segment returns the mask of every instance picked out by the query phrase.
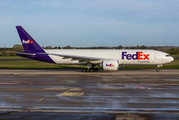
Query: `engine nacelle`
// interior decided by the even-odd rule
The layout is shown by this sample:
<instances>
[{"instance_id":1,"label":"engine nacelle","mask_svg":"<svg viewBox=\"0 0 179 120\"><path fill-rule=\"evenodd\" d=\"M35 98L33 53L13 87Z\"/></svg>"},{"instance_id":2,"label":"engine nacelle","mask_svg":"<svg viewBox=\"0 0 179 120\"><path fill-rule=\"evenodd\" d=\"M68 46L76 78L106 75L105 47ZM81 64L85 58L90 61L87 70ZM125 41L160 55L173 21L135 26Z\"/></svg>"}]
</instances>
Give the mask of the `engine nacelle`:
<instances>
[{"instance_id":1,"label":"engine nacelle","mask_svg":"<svg viewBox=\"0 0 179 120\"><path fill-rule=\"evenodd\" d=\"M119 68L119 61L117 60L105 60L101 63L100 64L99 66L103 68L104 70L111 71L117 71Z\"/></svg>"}]
</instances>

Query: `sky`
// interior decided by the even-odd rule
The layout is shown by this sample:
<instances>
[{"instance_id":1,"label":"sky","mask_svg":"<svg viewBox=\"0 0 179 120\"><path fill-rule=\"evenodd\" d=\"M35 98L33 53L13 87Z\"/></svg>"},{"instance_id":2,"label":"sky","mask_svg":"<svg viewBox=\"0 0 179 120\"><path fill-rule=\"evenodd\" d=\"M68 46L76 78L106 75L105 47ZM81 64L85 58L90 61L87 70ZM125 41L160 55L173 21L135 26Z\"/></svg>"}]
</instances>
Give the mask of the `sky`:
<instances>
[{"instance_id":1,"label":"sky","mask_svg":"<svg viewBox=\"0 0 179 120\"><path fill-rule=\"evenodd\" d=\"M11 47L16 44L21 44L15 26L21 26L42 46L59 46L63 47L69 45L75 47L109 46L135 46L139 45L154 46L179 46L179 0L0 0L0 47Z\"/></svg>"}]
</instances>

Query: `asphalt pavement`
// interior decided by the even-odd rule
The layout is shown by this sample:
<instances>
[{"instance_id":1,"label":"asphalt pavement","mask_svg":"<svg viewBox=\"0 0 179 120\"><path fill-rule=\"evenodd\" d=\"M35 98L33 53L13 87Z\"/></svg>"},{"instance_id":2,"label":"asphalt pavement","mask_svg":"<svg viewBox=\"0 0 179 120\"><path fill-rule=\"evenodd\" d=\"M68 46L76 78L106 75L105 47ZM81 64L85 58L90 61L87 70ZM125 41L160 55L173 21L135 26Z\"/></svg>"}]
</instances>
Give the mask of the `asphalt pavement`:
<instances>
[{"instance_id":1,"label":"asphalt pavement","mask_svg":"<svg viewBox=\"0 0 179 120\"><path fill-rule=\"evenodd\" d=\"M46 118L51 117L54 119L59 119L58 115L62 116L61 119L80 119L78 120L87 119L110 119L108 120L117 119L140 119L138 120L149 119L155 120L162 119L179 119L178 112L179 114L179 70L174 70L163 69L159 72L155 72L155 70L122 70L115 72L106 72L102 71L91 73L84 73L79 70L60 70L56 69L48 70L14 70L10 69L10 70L4 69L6 70L0 70L0 119L23 119L28 118L28 120L42 118L39 116L46 114Z\"/></svg>"}]
</instances>

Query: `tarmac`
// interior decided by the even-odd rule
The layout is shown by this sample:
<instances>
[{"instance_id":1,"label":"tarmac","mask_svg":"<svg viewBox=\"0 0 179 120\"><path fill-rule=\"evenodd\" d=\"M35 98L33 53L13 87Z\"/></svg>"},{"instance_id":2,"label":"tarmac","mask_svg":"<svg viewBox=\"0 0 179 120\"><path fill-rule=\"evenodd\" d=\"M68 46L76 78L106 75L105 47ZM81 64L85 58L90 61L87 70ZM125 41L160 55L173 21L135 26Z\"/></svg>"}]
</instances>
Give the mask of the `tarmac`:
<instances>
[{"instance_id":1,"label":"tarmac","mask_svg":"<svg viewBox=\"0 0 179 120\"><path fill-rule=\"evenodd\" d=\"M156 70L154 69L130 69L132 70L127 69L123 69L116 71L106 71L100 70L96 72L82 72L82 69L0 69L0 75L64 75L62 74L69 75L135 75L140 74L140 75L144 74L151 75L166 75L164 74L173 75L177 75L179 72L179 70L177 69L161 69L160 72L156 72Z\"/></svg>"},{"instance_id":2,"label":"tarmac","mask_svg":"<svg viewBox=\"0 0 179 120\"><path fill-rule=\"evenodd\" d=\"M31 120L38 119L63 119L86 120L90 119L117 120L157 120L161 119L164 120L179 119L179 70L175 69L163 69L159 72L157 72L153 69L127 70L121 70L113 72L102 71L85 73L78 69L4 69L0 69L0 119L27 119Z\"/></svg>"}]
</instances>

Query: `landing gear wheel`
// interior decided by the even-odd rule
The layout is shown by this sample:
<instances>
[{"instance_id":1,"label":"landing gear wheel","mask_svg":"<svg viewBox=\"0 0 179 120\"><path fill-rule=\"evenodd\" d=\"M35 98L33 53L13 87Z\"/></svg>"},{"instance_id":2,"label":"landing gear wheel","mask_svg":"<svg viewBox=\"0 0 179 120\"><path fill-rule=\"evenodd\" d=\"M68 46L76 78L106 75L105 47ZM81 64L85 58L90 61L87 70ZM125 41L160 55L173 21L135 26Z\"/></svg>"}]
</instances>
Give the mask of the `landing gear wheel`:
<instances>
[{"instance_id":1,"label":"landing gear wheel","mask_svg":"<svg viewBox=\"0 0 179 120\"><path fill-rule=\"evenodd\" d=\"M94 69L92 68L91 67L90 72L94 72Z\"/></svg>"},{"instance_id":2,"label":"landing gear wheel","mask_svg":"<svg viewBox=\"0 0 179 120\"><path fill-rule=\"evenodd\" d=\"M158 68L157 67L156 72L159 72L161 70Z\"/></svg>"},{"instance_id":3,"label":"landing gear wheel","mask_svg":"<svg viewBox=\"0 0 179 120\"><path fill-rule=\"evenodd\" d=\"M90 72L90 69L86 69L86 72Z\"/></svg>"},{"instance_id":4,"label":"landing gear wheel","mask_svg":"<svg viewBox=\"0 0 179 120\"><path fill-rule=\"evenodd\" d=\"M87 72L86 69L81 70L84 72Z\"/></svg>"}]
</instances>

